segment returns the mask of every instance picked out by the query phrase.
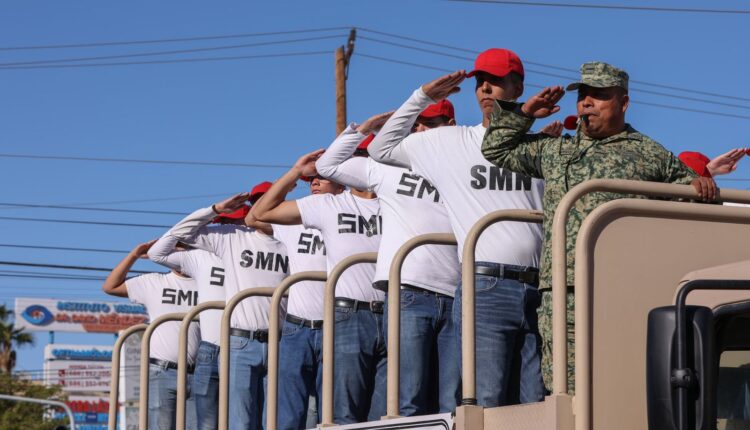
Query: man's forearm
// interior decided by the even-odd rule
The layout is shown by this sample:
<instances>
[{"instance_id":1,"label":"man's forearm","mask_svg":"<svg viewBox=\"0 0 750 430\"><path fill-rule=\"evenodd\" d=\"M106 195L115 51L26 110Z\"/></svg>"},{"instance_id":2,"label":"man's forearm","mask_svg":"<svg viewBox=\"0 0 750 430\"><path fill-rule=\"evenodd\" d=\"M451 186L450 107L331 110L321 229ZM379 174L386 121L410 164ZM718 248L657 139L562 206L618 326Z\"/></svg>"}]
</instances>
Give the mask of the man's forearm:
<instances>
[{"instance_id":1,"label":"man's forearm","mask_svg":"<svg viewBox=\"0 0 750 430\"><path fill-rule=\"evenodd\" d=\"M527 135L535 120L522 114L515 103L498 101L496 105L482 143L481 150L486 160L497 166L535 177L541 177L541 150L545 139L553 139L542 135Z\"/></svg>"},{"instance_id":2,"label":"man's forearm","mask_svg":"<svg viewBox=\"0 0 750 430\"><path fill-rule=\"evenodd\" d=\"M272 210L276 208L284 202L288 194L294 187L297 181L301 176L301 172L297 167L293 167L276 181L268 191L264 194L262 198L253 205L250 212L245 220L257 220L270 223L275 223L278 221L270 218Z\"/></svg>"},{"instance_id":3,"label":"man's forearm","mask_svg":"<svg viewBox=\"0 0 750 430\"><path fill-rule=\"evenodd\" d=\"M180 271L182 270L180 260L176 254L174 249L179 241L177 237L166 232L166 234L156 241L148 251L148 256L151 261L166 267Z\"/></svg>"},{"instance_id":4,"label":"man's forearm","mask_svg":"<svg viewBox=\"0 0 750 430\"><path fill-rule=\"evenodd\" d=\"M352 124L339 135L320 158L316 162L316 170L321 176L343 185L362 190L369 188L367 177L366 164L366 160L358 156L356 160L351 158L357 147L366 137L361 133L357 131L353 124Z\"/></svg>"},{"instance_id":5,"label":"man's forearm","mask_svg":"<svg viewBox=\"0 0 750 430\"><path fill-rule=\"evenodd\" d=\"M132 250L126 257L122 259L114 269L110 273L105 280L102 286L102 290L106 293L127 297L127 293L126 290L119 291L118 289L125 281L130 270L139 257Z\"/></svg>"}]
</instances>

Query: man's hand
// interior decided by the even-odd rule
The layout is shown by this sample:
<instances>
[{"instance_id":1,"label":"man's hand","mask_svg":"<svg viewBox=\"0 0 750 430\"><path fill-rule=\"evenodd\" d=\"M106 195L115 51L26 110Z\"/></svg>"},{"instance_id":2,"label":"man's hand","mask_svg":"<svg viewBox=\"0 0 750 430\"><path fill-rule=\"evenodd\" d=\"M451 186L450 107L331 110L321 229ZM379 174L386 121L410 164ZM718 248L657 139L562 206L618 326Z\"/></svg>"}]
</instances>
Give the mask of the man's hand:
<instances>
[{"instance_id":1,"label":"man's hand","mask_svg":"<svg viewBox=\"0 0 750 430\"><path fill-rule=\"evenodd\" d=\"M422 86L423 92L429 97L436 102L444 99L451 95L460 91L460 87L459 86L464 79L466 79L466 74L465 70L460 70L438 78Z\"/></svg>"},{"instance_id":2,"label":"man's hand","mask_svg":"<svg viewBox=\"0 0 750 430\"><path fill-rule=\"evenodd\" d=\"M245 204L245 203L249 198L249 192L243 192L235 195L225 200L215 204L213 207L216 212L221 213L230 213L235 211Z\"/></svg>"},{"instance_id":3,"label":"man's hand","mask_svg":"<svg viewBox=\"0 0 750 430\"><path fill-rule=\"evenodd\" d=\"M700 177L693 180L691 184L696 190L703 201L707 202L714 201L716 197L717 191L717 186L715 182L712 178Z\"/></svg>"},{"instance_id":4,"label":"man's hand","mask_svg":"<svg viewBox=\"0 0 750 430\"><path fill-rule=\"evenodd\" d=\"M320 149L304 155L297 160L293 167L295 169L298 171L299 175L305 176L312 177L317 175L317 171L315 165L315 163L325 151L324 149Z\"/></svg>"},{"instance_id":5,"label":"man's hand","mask_svg":"<svg viewBox=\"0 0 750 430\"><path fill-rule=\"evenodd\" d=\"M559 121L554 121L544 126L539 132L552 137L559 137L562 135L563 127L563 123Z\"/></svg>"},{"instance_id":6,"label":"man's hand","mask_svg":"<svg viewBox=\"0 0 750 430\"><path fill-rule=\"evenodd\" d=\"M746 154L746 148L737 148L718 156L710 161L706 166L711 174L712 176L728 174L736 170L738 161Z\"/></svg>"},{"instance_id":7,"label":"man's hand","mask_svg":"<svg viewBox=\"0 0 750 430\"><path fill-rule=\"evenodd\" d=\"M154 244L157 240L156 239L145 243L140 244L133 248L131 254L136 257L146 259L148 258L147 254L149 250Z\"/></svg>"},{"instance_id":8,"label":"man's hand","mask_svg":"<svg viewBox=\"0 0 750 430\"><path fill-rule=\"evenodd\" d=\"M366 136L381 129L387 120L392 116L395 111L387 112L375 115L369 118L358 127L357 131Z\"/></svg>"},{"instance_id":9,"label":"man's hand","mask_svg":"<svg viewBox=\"0 0 750 430\"><path fill-rule=\"evenodd\" d=\"M547 87L537 94L533 96L522 105L521 109L524 114L530 117L537 118L545 118L559 111L560 107L557 104L565 94L565 92L562 86L557 86L553 87Z\"/></svg>"}]
</instances>

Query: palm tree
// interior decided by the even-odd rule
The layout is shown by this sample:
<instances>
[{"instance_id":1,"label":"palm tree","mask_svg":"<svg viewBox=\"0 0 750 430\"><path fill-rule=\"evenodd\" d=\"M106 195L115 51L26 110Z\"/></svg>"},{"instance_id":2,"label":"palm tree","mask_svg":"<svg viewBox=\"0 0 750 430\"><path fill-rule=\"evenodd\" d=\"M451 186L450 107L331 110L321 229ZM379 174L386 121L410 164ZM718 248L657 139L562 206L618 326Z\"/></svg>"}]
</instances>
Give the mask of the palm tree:
<instances>
[{"instance_id":1,"label":"palm tree","mask_svg":"<svg viewBox=\"0 0 750 430\"><path fill-rule=\"evenodd\" d=\"M0 305L0 373L6 373L10 374L16 363L16 352L14 347L20 347L26 345L33 345L34 339L32 335L26 332L21 328L18 329L14 328L14 324L10 321L12 316L12 312L8 310L5 305Z\"/></svg>"}]
</instances>

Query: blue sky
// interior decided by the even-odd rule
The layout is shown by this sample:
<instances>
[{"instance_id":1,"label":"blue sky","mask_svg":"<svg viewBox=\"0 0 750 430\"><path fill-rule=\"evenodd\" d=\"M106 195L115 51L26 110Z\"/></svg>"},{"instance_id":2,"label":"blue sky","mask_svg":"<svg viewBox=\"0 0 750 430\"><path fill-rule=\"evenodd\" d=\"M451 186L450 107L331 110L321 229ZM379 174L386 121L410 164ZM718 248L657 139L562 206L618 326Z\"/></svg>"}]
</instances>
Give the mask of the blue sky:
<instances>
[{"instance_id":1,"label":"blue sky","mask_svg":"<svg viewBox=\"0 0 750 430\"><path fill-rule=\"evenodd\" d=\"M0 50L0 64L100 56L112 56L282 41L278 44L180 54L102 60L98 63L325 52L321 54L222 61L73 68L7 69L0 65L0 217L41 218L166 225L174 224L180 216L10 207L11 203L187 212L281 174L280 168L214 167L8 158L7 154L222 162L289 165L302 153L328 145L335 133L333 50L346 41L347 29L316 32L171 43L35 50ZM445 73L428 67L450 70L472 67L474 53L490 47L507 47L518 53L526 65L527 98L539 89L532 85L554 85L572 82L581 63L593 60L607 61L628 71L632 80L687 89L679 91L632 82L629 123L675 152L695 149L713 157L734 147L750 146L744 133L750 119L750 91L747 84L747 48L750 14L702 14L548 8L420 0L398 1L180 2L33 1L5 3L0 14L0 48L198 37L360 26L348 82L348 120L358 120L397 107L417 86ZM96 248L125 251L162 233L163 229L0 220L1 244ZM14 296L105 299L98 281L19 278L8 270L100 276L104 273L2 266L0 270L0 301L12 307ZM0 247L0 260L113 268L123 254ZM473 95L473 82L465 82L462 92L452 97L460 124L475 124L482 120ZM40 369L47 333L38 333L36 347L20 350L18 370ZM748 9L746 1L701 2L664 0L657 5L667 7ZM112 343L112 335L57 334L58 343ZM729 179L750 179L750 161L745 161ZM557 119L574 112L575 97L568 95ZM655 107L641 102L714 112L719 115ZM721 181L720 185L747 189L749 181ZM375 60L368 55L417 64L428 68ZM689 100L635 91L638 89L697 99ZM419 43L409 37L463 49L459 50ZM143 260L135 269L160 269ZM608 0L599 0L596 4L619 4Z\"/></svg>"}]
</instances>

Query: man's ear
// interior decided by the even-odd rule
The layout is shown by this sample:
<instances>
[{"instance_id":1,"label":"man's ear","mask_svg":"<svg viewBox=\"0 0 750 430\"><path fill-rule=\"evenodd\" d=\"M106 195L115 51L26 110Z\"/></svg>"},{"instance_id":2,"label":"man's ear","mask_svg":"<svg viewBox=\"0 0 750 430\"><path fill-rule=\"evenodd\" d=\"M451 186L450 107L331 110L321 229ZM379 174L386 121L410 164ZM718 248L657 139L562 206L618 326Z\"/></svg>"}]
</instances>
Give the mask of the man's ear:
<instances>
[{"instance_id":1,"label":"man's ear","mask_svg":"<svg viewBox=\"0 0 750 430\"><path fill-rule=\"evenodd\" d=\"M621 96L622 110L623 115L626 111L629 105L629 95L626 93L625 93Z\"/></svg>"},{"instance_id":2,"label":"man's ear","mask_svg":"<svg viewBox=\"0 0 750 430\"><path fill-rule=\"evenodd\" d=\"M524 85L523 81L519 81L515 83L514 87L515 93L513 99L514 100L520 99L523 94L524 90Z\"/></svg>"},{"instance_id":3,"label":"man's ear","mask_svg":"<svg viewBox=\"0 0 750 430\"><path fill-rule=\"evenodd\" d=\"M447 123L448 126L455 126L456 124L456 123L455 119L451 118Z\"/></svg>"}]
</instances>

